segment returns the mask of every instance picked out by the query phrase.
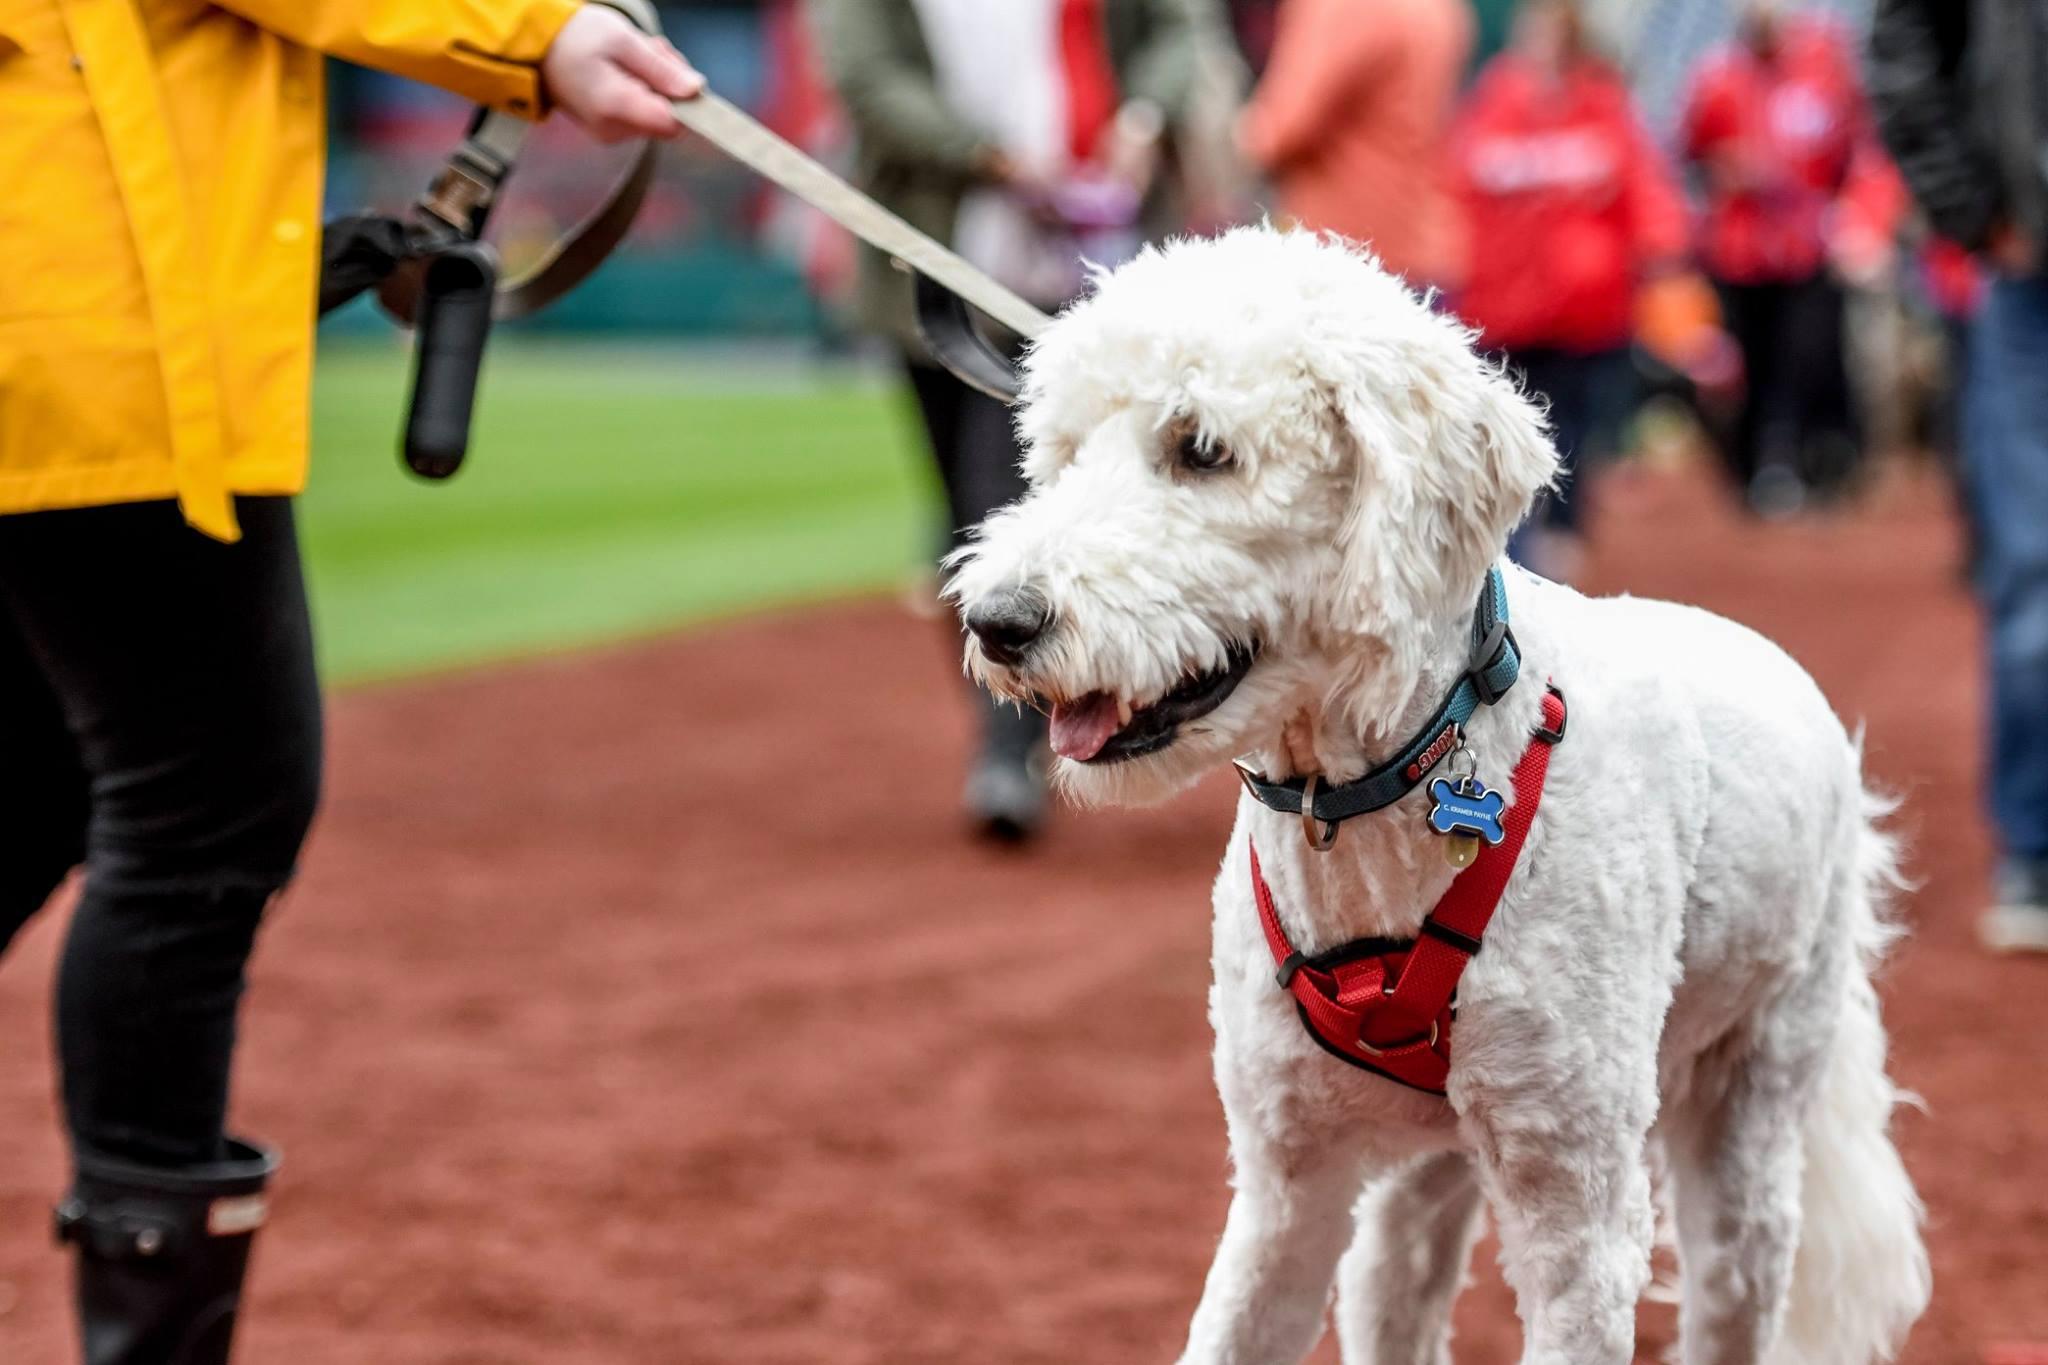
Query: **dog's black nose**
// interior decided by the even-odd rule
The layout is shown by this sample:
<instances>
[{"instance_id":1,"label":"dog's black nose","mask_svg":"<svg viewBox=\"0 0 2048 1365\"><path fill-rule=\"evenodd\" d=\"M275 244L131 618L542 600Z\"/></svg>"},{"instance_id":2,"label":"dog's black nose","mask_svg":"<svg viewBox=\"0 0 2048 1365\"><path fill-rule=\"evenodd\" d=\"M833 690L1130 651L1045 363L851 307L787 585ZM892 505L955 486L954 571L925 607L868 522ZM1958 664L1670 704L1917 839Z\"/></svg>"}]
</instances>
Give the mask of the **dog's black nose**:
<instances>
[{"instance_id":1,"label":"dog's black nose","mask_svg":"<svg viewBox=\"0 0 2048 1365\"><path fill-rule=\"evenodd\" d=\"M983 654L992 662L1003 665L1016 665L1043 635L1051 621L1050 607L1043 596L1029 588L1019 587L995 592L975 603L964 615L965 624L978 640Z\"/></svg>"}]
</instances>

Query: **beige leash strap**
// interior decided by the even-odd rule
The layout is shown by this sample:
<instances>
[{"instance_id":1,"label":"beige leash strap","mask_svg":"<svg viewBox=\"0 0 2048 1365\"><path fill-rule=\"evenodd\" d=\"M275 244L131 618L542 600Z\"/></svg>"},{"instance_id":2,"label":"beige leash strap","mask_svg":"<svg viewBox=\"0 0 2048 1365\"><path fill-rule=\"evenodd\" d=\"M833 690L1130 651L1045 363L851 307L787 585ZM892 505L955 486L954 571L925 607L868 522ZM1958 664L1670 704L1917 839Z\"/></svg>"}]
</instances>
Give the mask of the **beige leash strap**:
<instances>
[{"instance_id":1,"label":"beige leash strap","mask_svg":"<svg viewBox=\"0 0 2048 1365\"><path fill-rule=\"evenodd\" d=\"M1028 339L1037 335L1051 321L1042 311L886 209L724 99L709 92L672 104L679 121L710 143L832 219L864 241L955 294L1018 335Z\"/></svg>"}]
</instances>

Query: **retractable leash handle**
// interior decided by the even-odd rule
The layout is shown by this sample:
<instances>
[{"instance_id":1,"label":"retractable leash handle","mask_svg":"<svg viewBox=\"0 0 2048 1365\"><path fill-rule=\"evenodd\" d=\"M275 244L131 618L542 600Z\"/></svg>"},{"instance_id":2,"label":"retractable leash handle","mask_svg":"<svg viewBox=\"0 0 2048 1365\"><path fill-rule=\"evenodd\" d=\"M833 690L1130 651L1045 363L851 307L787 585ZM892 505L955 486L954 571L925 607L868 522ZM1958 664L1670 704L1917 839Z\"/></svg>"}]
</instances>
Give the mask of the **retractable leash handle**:
<instances>
[{"instance_id":1,"label":"retractable leash handle","mask_svg":"<svg viewBox=\"0 0 2048 1365\"><path fill-rule=\"evenodd\" d=\"M490 214L533 128L524 119L479 107L464 140L414 209L421 241L416 257L384 280L379 297L390 315L417 328L414 379L402 449L405 464L417 477L439 481L453 476L465 462L484 355L493 321L532 315L579 284L621 241L638 212L653 177L657 153L651 140L643 144L630 169L597 210L552 246L528 272L501 285L497 253L481 240ZM660 33L658 15L646 0L594 0L618 11L647 33Z\"/></svg>"},{"instance_id":2,"label":"retractable leash handle","mask_svg":"<svg viewBox=\"0 0 2048 1365\"><path fill-rule=\"evenodd\" d=\"M447 479L459 470L466 455L483 356L490 332L498 275L496 254L486 243L465 240L442 249L426 262L420 287L417 316L414 379L403 442L404 461L415 475L432 480Z\"/></svg>"},{"instance_id":3,"label":"retractable leash handle","mask_svg":"<svg viewBox=\"0 0 2048 1365\"><path fill-rule=\"evenodd\" d=\"M338 219L326 227L318 312L324 315L372 287L394 321L418 328L413 384L402 448L405 464L421 478L440 480L452 476L464 464L484 351L493 321L530 316L572 290L599 266L628 232L654 178L657 144L647 141L598 209L570 229L523 274L501 282L497 255L480 237L534 125L521 118L479 107L462 142L405 220L371 214ZM658 14L646 0L589 0L614 8L648 34L660 33Z\"/></svg>"},{"instance_id":4,"label":"retractable leash handle","mask_svg":"<svg viewBox=\"0 0 2048 1365\"><path fill-rule=\"evenodd\" d=\"M413 378L401 448L404 463L419 478L437 481L452 477L465 462L484 353L494 317L499 272L496 251L480 239L498 193L512 169L528 130L524 124L479 108L463 142L417 204L409 230L412 252L379 285L379 297L389 315L415 329Z\"/></svg>"}]
</instances>

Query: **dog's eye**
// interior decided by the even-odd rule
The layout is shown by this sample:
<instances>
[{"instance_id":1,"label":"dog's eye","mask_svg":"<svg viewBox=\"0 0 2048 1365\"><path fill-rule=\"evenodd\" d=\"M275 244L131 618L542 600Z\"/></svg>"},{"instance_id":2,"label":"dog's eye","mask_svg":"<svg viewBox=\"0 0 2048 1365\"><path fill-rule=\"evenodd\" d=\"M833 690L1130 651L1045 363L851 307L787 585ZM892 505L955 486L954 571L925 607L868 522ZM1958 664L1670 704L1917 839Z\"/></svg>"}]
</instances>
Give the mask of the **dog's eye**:
<instances>
[{"instance_id":1,"label":"dog's eye","mask_svg":"<svg viewBox=\"0 0 2048 1365\"><path fill-rule=\"evenodd\" d=\"M1179 468L1197 472L1213 472L1228 468L1234 461L1227 447L1216 441L1205 438L1192 427L1181 430L1175 437L1174 455Z\"/></svg>"}]
</instances>

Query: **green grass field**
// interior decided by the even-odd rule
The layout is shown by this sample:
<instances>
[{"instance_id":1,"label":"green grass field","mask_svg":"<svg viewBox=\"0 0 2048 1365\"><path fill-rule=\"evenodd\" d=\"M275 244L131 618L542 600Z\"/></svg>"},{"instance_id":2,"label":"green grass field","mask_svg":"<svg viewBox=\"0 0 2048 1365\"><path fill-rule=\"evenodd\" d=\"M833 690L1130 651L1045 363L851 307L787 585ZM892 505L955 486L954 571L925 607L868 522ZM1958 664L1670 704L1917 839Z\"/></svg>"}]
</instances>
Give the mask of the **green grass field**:
<instances>
[{"instance_id":1,"label":"green grass field","mask_svg":"<svg viewBox=\"0 0 2048 1365\"><path fill-rule=\"evenodd\" d=\"M395 449L408 382L408 358L398 345L354 344L324 348L317 367L314 472L301 514L324 667L333 682L380 678L627 637L755 608L869 590L903 581L930 542L929 491L905 404L889 387L836 370L809 376L790 362L752 366L678 350L493 345L467 467L446 485L423 484L401 468Z\"/></svg>"}]
</instances>

